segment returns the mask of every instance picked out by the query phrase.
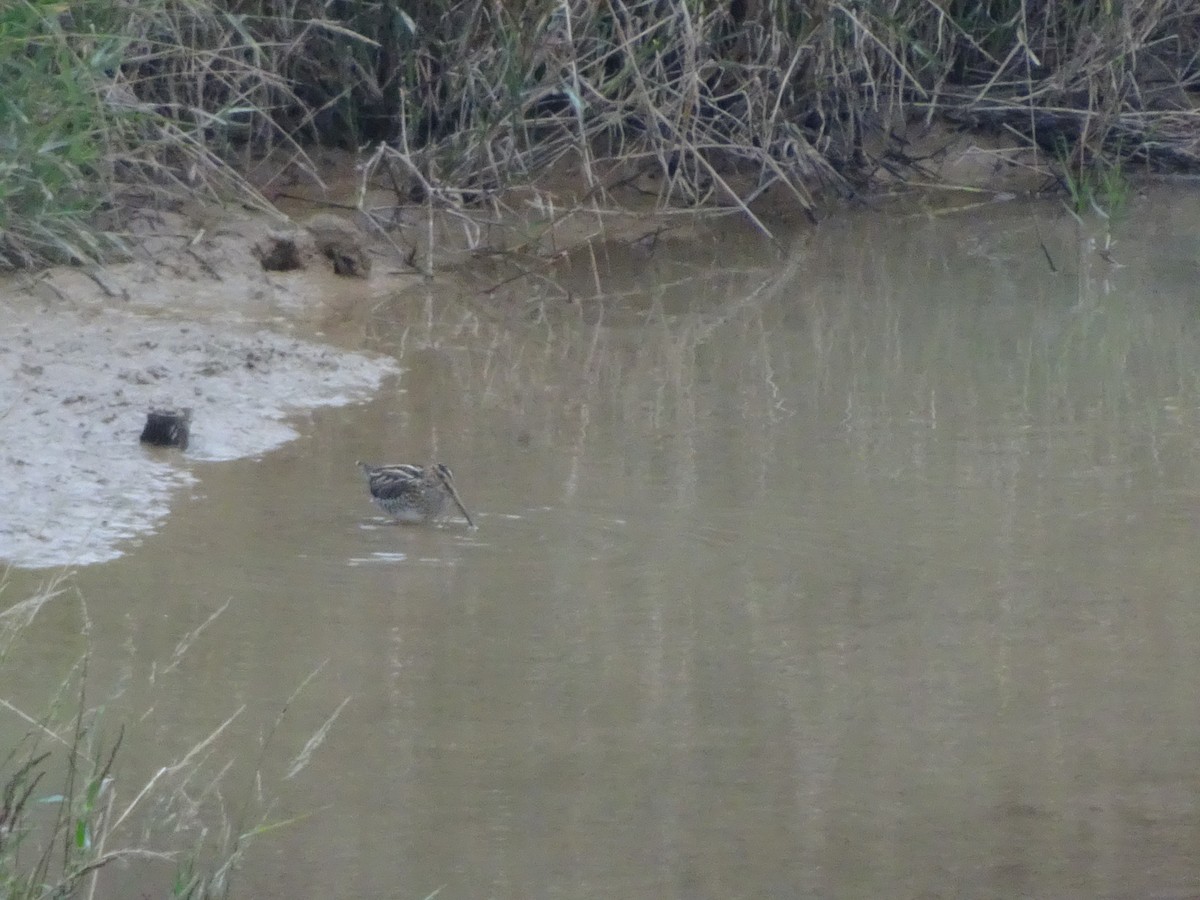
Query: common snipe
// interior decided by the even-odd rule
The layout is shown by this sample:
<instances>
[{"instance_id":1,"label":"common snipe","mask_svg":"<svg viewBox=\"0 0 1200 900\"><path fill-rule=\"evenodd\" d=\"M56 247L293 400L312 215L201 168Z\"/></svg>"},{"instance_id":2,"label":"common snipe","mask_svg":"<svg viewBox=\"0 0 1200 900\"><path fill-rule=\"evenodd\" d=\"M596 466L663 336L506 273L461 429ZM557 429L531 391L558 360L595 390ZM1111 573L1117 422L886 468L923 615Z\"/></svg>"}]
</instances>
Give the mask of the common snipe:
<instances>
[{"instance_id":1,"label":"common snipe","mask_svg":"<svg viewBox=\"0 0 1200 900\"><path fill-rule=\"evenodd\" d=\"M405 464L374 466L359 461L357 464L367 479L369 491L375 504L398 521L411 523L433 521L442 514L447 498L453 501L472 529L476 526L456 490L450 468L440 463L421 466Z\"/></svg>"}]
</instances>

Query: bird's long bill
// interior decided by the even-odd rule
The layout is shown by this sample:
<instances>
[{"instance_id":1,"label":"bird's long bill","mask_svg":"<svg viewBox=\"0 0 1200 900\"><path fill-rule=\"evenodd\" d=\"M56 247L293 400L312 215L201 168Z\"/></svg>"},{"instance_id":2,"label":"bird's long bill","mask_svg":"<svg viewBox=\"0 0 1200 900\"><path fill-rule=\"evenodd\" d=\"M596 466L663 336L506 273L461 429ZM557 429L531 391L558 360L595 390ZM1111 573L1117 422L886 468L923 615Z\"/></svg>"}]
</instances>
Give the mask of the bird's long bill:
<instances>
[{"instance_id":1,"label":"bird's long bill","mask_svg":"<svg viewBox=\"0 0 1200 900\"><path fill-rule=\"evenodd\" d=\"M456 489L450 480L444 479L443 481L453 499L469 525L473 530L477 527L458 494Z\"/></svg>"}]
</instances>

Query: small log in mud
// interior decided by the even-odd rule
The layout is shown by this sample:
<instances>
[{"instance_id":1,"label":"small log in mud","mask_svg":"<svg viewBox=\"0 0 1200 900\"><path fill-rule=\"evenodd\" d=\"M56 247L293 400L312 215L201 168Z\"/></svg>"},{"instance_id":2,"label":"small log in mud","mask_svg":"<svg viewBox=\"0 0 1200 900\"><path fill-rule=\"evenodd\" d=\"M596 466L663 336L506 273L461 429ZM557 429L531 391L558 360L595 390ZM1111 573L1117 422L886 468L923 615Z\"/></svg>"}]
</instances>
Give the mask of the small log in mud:
<instances>
[{"instance_id":1,"label":"small log in mud","mask_svg":"<svg viewBox=\"0 0 1200 900\"><path fill-rule=\"evenodd\" d=\"M186 451L190 438L190 427L192 412L191 408L173 409L161 409L152 409L148 412L146 422L140 437L142 443L154 446L171 447Z\"/></svg>"},{"instance_id":2,"label":"small log in mud","mask_svg":"<svg viewBox=\"0 0 1200 900\"><path fill-rule=\"evenodd\" d=\"M330 260L337 275L364 278L370 275L371 261L367 248L367 238L354 223L343 217L327 213L318 213L310 218L300 230L273 230L254 247L254 253L266 271L289 271L306 268L312 256L320 255Z\"/></svg>"},{"instance_id":3,"label":"small log in mud","mask_svg":"<svg viewBox=\"0 0 1200 900\"><path fill-rule=\"evenodd\" d=\"M305 268L304 255L297 241L297 233L289 231L270 231L252 250L265 271L292 271Z\"/></svg>"},{"instance_id":4,"label":"small log in mud","mask_svg":"<svg viewBox=\"0 0 1200 900\"><path fill-rule=\"evenodd\" d=\"M305 225L305 229L312 237L318 252L332 262L336 274L346 276L367 277L371 269L371 260L366 248L366 237L354 223L342 217L326 213L320 213L311 217Z\"/></svg>"}]
</instances>

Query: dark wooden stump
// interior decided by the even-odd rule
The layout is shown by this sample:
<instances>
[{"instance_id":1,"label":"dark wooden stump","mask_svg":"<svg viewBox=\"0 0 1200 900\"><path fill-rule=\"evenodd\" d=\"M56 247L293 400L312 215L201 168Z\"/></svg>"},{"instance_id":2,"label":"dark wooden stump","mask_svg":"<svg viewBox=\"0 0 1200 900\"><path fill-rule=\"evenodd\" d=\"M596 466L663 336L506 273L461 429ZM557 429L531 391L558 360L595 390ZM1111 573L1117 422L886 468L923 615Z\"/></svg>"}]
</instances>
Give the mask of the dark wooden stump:
<instances>
[{"instance_id":1,"label":"dark wooden stump","mask_svg":"<svg viewBox=\"0 0 1200 900\"><path fill-rule=\"evenodd\" d=\"M318 213L305 222L305 228L314 240L317 251L330 260L337 275L367 278L371 270L371 259L368 253L366 238L357 226L348 219L330 213Z\"/></svg>"},{"instance_id":2,"label":"dark wooden stump","mask_svg":"<svg viewBox=\"0 0 1200 900\"><path fill-rule=\"evenodd\" d=\"M152 409L148 412L146 422L140 437L140 442L154 446L173 447L183 450L187 448L190 434L191 408L178 409Z\"/></svg>"},{"instance_id":3,"label":"dark wooden stump","mask_svg":"<svg viewBox=\"0 0 1200 900\"><path fill-rule=\"evenodd\" d=\"M260 261L264 271L290 271L305 268L303 254L297 240L295 233L271 232L254 249L254 253Z\"/></svg>"}]
</instances>

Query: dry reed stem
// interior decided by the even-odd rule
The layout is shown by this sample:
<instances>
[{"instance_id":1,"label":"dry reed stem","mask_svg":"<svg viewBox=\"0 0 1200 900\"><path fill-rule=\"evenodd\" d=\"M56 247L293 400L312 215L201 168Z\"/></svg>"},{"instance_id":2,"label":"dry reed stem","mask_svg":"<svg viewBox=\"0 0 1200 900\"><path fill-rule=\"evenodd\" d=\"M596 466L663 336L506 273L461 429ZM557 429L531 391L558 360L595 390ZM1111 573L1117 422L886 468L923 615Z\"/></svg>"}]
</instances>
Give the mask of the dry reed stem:
<instances>
[{"instance_id":1,"label":"dry reed stem","mask_svg":"<svg viewBox=\"0 0 1200 900\"><path fill-rule=\"evenodd\" d=\"M316 0L263 0L253 16L234 15L222 3L111 8L125 54L94 88L107 197L129 182L170 196L239 194L267 211L271 207L230 163L278 147L319 182L304 142L321 133L372 148L370 171L391 180L398 205L410 205L414 186L427 213L444 206L474 224L473 202L500 209L501 193L572 157L589 198L614 202L604 185L611 171L651 165L663 174L659 205L729 204L767 234L767 225L752 205L770 185L782 183L800 208L815 211L826 191L840 192L884 162L897 125L941 119L1007 131L1038 152L1061 142L1076 174L1132 160L1165 167L1196 167L1199 124L1191 97L1200 81L1200 9L1186 0L1133 0L1120 4L1065 4L1031 0L980 5L898 0L881 6L832 0L751 4L695 3L684 0L533 0L517 5L478 0L410 6L399 18L370 3L333 8ZM53 238L33 228L0 246L6 260L32 260L48 240L71 258L88 258L101 245L76 231ZM77 60L88 60L96 35L83 28L65 37ZM438 254L430 227L422 270L432 273Z\"/></svg>"}]
</instances>

